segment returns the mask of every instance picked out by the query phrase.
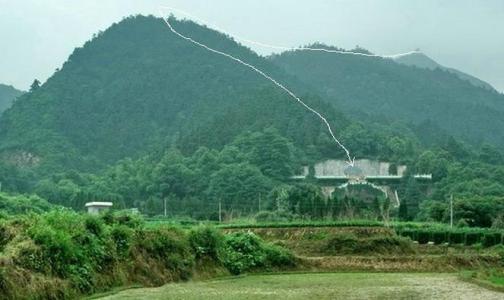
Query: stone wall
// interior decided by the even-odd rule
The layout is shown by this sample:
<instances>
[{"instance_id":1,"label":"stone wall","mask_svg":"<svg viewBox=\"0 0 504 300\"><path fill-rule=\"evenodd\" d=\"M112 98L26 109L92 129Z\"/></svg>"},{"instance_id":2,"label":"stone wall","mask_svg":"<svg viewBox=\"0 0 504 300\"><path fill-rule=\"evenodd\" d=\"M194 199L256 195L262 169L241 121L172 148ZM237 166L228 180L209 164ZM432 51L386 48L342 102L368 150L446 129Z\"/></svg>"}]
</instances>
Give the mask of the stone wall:
<instances>
[{"instance_id":1,"label":"stone wall","mask_svg":"<svg viewBox=\"0 0 504 300\"><path fill-rule=\"evenodd\" d=\"M397 174L390 174L389 169L391 164L387 162L381 162L372 160L364 159L354 161L356 166L361 169L366 176L379 176L394 175L398 175L402 176L406 170L406 166L403 165L397 166ZM314 167L315 169L315 176L345 176L344 172L348 165L345 160L328 160L326 161L317 163Z\"/></svg>"}]
</instances>

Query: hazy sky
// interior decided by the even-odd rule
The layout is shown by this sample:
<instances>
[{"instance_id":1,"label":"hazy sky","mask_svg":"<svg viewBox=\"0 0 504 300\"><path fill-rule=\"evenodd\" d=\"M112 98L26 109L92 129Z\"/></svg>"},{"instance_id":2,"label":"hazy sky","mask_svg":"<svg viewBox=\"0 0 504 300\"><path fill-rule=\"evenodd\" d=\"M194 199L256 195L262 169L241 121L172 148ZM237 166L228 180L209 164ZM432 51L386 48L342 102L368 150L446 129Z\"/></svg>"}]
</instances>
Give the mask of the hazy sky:
<instances>
[{"instance_id":1,"label":"hazy sky","mask_svg":"<svg viewBox=\"0 0 504 300\"><path fill-rule=\"evenodd\" d=\"M159 14L158 6L165 5L179 8L210 22L232 33L254 40L277 45L296 46L318 41L346 48L352 48L359 45L377 54L392 54L409 51L418 48L443 65L456 68L485 80L501 91L504 91L504 0L299 0L90 0L0 0L0 83L10 84L26 90L35 77L43 82L64 62L75 47L80 46L95 33L131 14ZM263 54L269 53L264 49L254 49Z\"/></svg>"}]
</instances>

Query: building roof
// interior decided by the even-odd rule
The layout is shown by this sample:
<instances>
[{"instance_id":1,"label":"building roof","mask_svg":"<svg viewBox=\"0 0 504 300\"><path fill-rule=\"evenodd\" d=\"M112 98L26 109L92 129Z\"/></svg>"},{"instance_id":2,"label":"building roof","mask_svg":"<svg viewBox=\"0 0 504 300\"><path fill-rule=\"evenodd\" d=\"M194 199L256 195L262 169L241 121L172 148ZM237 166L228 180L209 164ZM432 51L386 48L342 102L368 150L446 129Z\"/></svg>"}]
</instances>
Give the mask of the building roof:
<instances>
[{"instance_id":1,"label":"building roof","mask_svg":"<svg viewBox=\"0 0 504 300\"><path fill-rule=\"evenodd\" d=\"M113 203L111 202L89 202L85 204L85 207L95 206L96 207L109 207L113 206Z\"/></svg>"}]
</instances>

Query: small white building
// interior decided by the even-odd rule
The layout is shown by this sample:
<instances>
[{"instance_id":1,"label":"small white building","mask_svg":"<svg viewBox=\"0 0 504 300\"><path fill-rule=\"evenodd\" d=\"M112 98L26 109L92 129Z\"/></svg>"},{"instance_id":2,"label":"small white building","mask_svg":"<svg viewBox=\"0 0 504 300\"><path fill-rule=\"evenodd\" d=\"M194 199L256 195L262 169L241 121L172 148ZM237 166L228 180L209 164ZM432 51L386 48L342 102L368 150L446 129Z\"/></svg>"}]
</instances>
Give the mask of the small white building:
<instances>
[{"instance_id":1,"label":"small white building","mask_svg":"<svg viewBox=\"0 0 504 300\"><path fill-rule=\"evenodd\" d=\"M85 204L85 207L87 207L88 213L91 214L97 215L98 214L102 211L108 209L113 206L113 203L111 202L89 202Z\"/></svg>"}]
</instances>

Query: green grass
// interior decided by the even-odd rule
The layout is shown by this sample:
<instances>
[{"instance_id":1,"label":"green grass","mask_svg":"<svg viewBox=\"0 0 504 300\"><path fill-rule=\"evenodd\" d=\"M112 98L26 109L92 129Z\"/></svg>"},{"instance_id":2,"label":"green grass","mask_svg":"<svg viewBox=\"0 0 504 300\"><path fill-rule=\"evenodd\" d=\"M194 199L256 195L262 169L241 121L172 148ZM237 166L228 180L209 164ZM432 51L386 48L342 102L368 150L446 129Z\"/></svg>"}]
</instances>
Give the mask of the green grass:
<instances>
[{"instance_id":1,"label":"green grass","mask_svg":"<svg viewBox=\"0 0 504 300\"><path fill-rule=\"evenodd\" d=\"M459 276L464 281L473 283L485 288L497 291L504 293L504 277L502 271L498 271L494 269L485 269L478 271L469 271L461 272Z\"/></svg>"},{"instance_id":2,"label":"green grass","mask_svg":"<svg viewBox=\"0 0 504 300\"><path fill-rule=\"evenodd\" d=\"M356 227L384 227L387 225L380 221L361 219L349 220L295 220L287 222L257 222L251 219L236 219L230 222L221 223L214 221L199 221L190 219L166 218L145 218L147 227L168 226L175 226L190 227L203 224L208 225L212 225L221 228L280 228L303 227L345 227L349 226ZM488 228L481 228L477 227L471 228L467 227L463 228L450 228L449 224L428 222L409 222L393 221L388 224L388 226L400 231L409 230L449 231L460 232L502 232L502 230L496 230Z\"/></svg>"},{"instance_id":3,"label":"green grass","mask_svg":"<svg viewBox=\"0 0 504 300\"><path fill-rule=\"evenodd\" d=\"M504 289L504 277L498 276L491 276L489 279L489 281L496 285L502 286Z\"/></svg>"},{"instance_id":4,"label":"green grass","mask_svg":"<svg viewBox=\"0 0 504 300\"><path fill-rule=\"evenodd\" d=\"M486 299L501 299L504 295L498 292L485 289L476 285L459 280L456 274L424 273L295 273L289 274L254 275L218 279L208 281L171 284L156 288L135 289L121 292L115 295L109 296L103 299L218 299L288 299L292 300L301 299Z\"/></svg>"}]
</instances>

